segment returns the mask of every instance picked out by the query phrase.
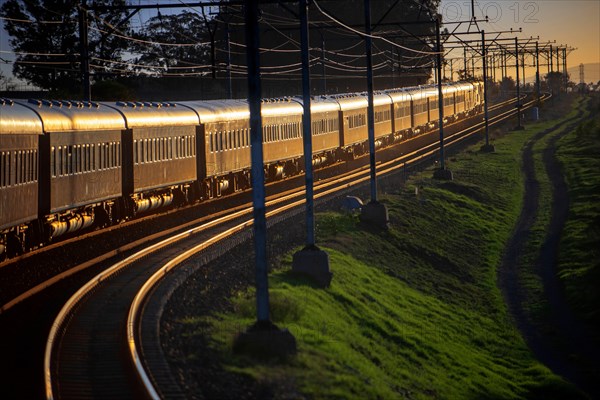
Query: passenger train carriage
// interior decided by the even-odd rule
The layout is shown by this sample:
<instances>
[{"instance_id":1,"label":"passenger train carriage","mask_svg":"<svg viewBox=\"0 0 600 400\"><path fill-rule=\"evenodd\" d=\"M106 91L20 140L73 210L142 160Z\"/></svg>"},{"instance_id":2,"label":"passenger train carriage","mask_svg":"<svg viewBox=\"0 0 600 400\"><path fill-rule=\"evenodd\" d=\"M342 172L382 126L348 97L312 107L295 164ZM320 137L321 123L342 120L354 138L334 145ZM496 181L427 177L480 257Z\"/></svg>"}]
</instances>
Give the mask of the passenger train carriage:
<instances>
[{"instance_id":1,"label":"passenger train carriage","mask_svg":"<svg viewBox=\"0 0 600 400\"><path fill-rule=\"evenodd\" d=\"M51 241L58 236L87 228L112 224L158 208L216 197L250 187L250 152L249 107L245 100L190 101L171 103L54 101L0 99L0 257L13 256ZM362 155L368 151L367 95L357 94L315 97L311 102L312 163L318 167ZM439 113L436 86L379 91L374 96L374 114L376 147L385 146L417 136L438 124ZM272 181L303 172L302 116L303 110L301 97L290 98L263 100L261 109L265 172L266 180ZM445 120L453 120L481 110L483 84L475 82L448 84L443 87Z\"/></svg>"}]
</instances>

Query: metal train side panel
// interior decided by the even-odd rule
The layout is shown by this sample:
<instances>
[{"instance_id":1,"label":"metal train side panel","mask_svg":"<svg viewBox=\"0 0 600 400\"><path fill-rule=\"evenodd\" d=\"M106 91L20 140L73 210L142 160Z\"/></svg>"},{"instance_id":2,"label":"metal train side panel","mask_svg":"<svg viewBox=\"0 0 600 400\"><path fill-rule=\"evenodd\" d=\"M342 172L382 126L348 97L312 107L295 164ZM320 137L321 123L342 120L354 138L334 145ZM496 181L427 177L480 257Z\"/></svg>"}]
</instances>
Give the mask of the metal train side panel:
<instances>
[{"instance_id":1,"label":"metal train side panel","mask_svg":"<svg viewBox=\"0 0 600 400\"><path fill-rule=\"evenodd\" d=\"M303 153L302 124L302 116L303 110L301 105L296 102L285 101L267 102L262 104L261 109L262 116L263 150L264 163L269 164L301 157Z\"/></svg>"},{"instance_id":2,"label":"metal train side panel","mask_svg":"<svg viewBox=\"0 0 600 400\"><path fill-rule=\"evenodd\" d=\"M37 166L39 161L38 146L38 136L23 134L14 135L3 132L0 136L0 230L36 219L38 211L38 173Z\"/></svg>"},{"instance_id":3,"label":"metal train side panel","mask_svg":"<svg viewBox=\"0 0 600 400\"><path fill-rule=\"evenodd\" d=\"M374 124L375 132L375 139L392 134L392 102L390 96L386 94L374 94L374 110L375 120Z\"/></svg>"},{"instance_id":4,"label":"metal train side panel","mask_svg":"<svg viewBox=\"0 0 600 400\"><path fill-rule=\"evenodd\" d=\"M38 212L38 188L39 176L38 172L39 158L39 138L43 137L42 124L38 116L26 107L5 99L0 99L0 231L36 219Z\"/></svg>"},{"instance_id":5,"label":"metal train side panel","mask_svg":"<svg viewBox=\"0 0 600 400\"><path fill-rule=\"evenodd\" d=\"M412 128L411 96L408 92L400 91L389 91L388 94L392 99L393 107L394 131L398 132Z\"/></svg>"},{"instance_id":6,"label":"metal train side panel","mask_svg":"<svg viewBox=\"0 0 600 400\"><path fill-rule=\"evenodd\" d=\"M335 149L340 147L340 136L339 115L340 107L338 103L332 99L315 97L311 101L311 124L312 146L313 154L318 154ZM302 98L294 98L300 105L304 104Z\"/></svg>"},{"instance_id":7,"label":"metal train side panel","mask_svg":"<svg viewBox=\"0 0 600 400\"><path fill-rule=\"evenodd\" d=\"M133 129L133 189L134 193L165 187L169 187L184 183L191 182L197 179L196 172L196 126L165 126L161 127L146 127Z\"/></svg>"},{"instance_id":8,"label":"metal train side panel","mask_svg":"<svg viewBox=\"0 0 600 400\"><path fill-rule=\"evenodd\" d=\"M169 187L197 180L196 151L196 128L199 124L199 119L196 113L187 107L181 107L173 103L146 103L118 102L113 104L106 104L122 114L126 120L127 128L131 130L133 171L133 192L137 193L145 191Z\"/></svg>"},{"instance_id":9,"label":"metal train side panel","mask_svg":"<svg viewBox=\"0 0 600 400\"><path fill-rule=\"evenodd\" d=\"M32 100L21 103L39 115L43 123L45 139L40 146L40 192L44 188L43 183L48 180L47 189L50 193L40 193L39 208L41 214L57 212L103 201L108 199L120 197L122 193L121 180L121 132L125 127L125 122L122 116L116 111L98 103L63 101L39 101Z\"/></svg>"},{"instance_id":10,"label":"metal train side panel","mask_svg":"<svg viewBox=\"0 0 600 400\"><path fill-rule=\"evenodd\" d=\"M211 101L192 101L178 103L195 111L199 116L201 127L200 131L204 133L204 154L197 156L203 158L197 162L204 165L197 166L200 170L204 169L206 176L201 178L222 176L234 172L249 169L251 164L249 126L249 108L246 102L238 100L215 100Z\"/></svg>"},{"instance_id":11,"label":"metal train side panel","mask_svg":"<svg viewBox=\"0 0 600 400\"><path fill-rule=\"evenodd\" d=\"M122 154L121 131L116 130L106 131L62 132L53 132L49 134L50 156L50 174L51 178L50 195L50 213L58 212L119 197L122 193Z\"/></svg>"},{"instance_id":12,"label":"metal train side panel","mask_svg":"<svg viewBox=\"0 0 600 400\"><path fill-rule=\"evenodd\" d=\"M0 136L0 230L36 219L38 208L38 182L37 178L38 148L38 137L34 135L10 135L3 132Z\"/></svg>"},{"instance_id":13,"label":"metal train side panel","mask_svg":"<svg viewBox=\"0 0 600 400\"><path fill-rule=\"evenodd\" d=\"M366 141L368 137L367 118L367 110L368 102L366 97L362 96L356 96L352 97L334 97L338 102L340 106L340 119L342 131L341 138L341 147L347 147L354 144Z\"/></svg>"}]
</instances>

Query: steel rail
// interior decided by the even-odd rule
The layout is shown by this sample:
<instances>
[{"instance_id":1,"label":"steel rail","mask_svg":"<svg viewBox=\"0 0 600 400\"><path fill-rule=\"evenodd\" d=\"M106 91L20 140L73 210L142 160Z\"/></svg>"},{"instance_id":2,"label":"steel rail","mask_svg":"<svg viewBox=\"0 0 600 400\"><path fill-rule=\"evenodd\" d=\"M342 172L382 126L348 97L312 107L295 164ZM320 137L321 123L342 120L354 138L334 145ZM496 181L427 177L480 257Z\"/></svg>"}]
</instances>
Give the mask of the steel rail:
<instances>
[{"instance_id":1,"label":"steel rail","mask_svg":"<svg viewBox=\"0 0 600 400\"><path fill-rule=\"evenodd\" d=\"M52 325L46 344L44 360L44 377L47 399L53 399L51 362L53 347L60 330L68 316L80 301L98 285L131 263L163 247L224 222L251 213L250 207L216 219L209 222L185 231L150 246L126 258L99 274L78 290L64 305ZM136 296L129 314L127 328L131 355L139 375L149 395L153 397L157 394L144 370L138 353L135 346L134 333L134 320L145 293L169 271L186 259L215 243L251 225L253 221L249 220L219 234L188 251L178 256L165 265L146 282ZM354 186L370 179L366 176L366 167L361 170L340 178L332 178L318 186L321 189L335 184L334 188L319 192L315 197L320 198L345 188ZM292 203L268 212L267 216L272 216L303 204L304 199ZM398 164L398 159L377 165L381 173L385 174L401 167L398 165L386 169L387 165ZM304 189L270 201L270 205L276 204L304 194ZM432 150L409 162L416 162L436 150ZM420 149L398 158L402 159L423 151ZM341 187L338 183L350 179L354 179ZM362 178L355 179L359 174L365 174ZM514 114L514 109L505 114ZM458 133L448 137L456 137ZM473 133L478 130L471 128Z\"/></svg>"},{"instance_id":2,"label":"steel rail","mask_svg":"<svg viewBox=\"0 0 600 400\"><path fill-rule=\"evenodd\" d=\"M149 397L157 400L161 398L157 389L152 382L152 379L144 366L141 354L141 345L136 342L137 332L140 332L139 322L144 305L150 294L162 279L166 275L180 264L202 251L224 239L233 235L252 225L253 220L248 220L219 234L179 255L166 263L147 280L137 293L130 307L127 319L127 340L130 356L139 378L143 385ZM319 186L319 189L333 185L333 188L315 193L315 200L347 188L358 185L371 179L366 167L360 171L351 173L350 175L335 179ZM433 148L415 158L408 158L423 151L419 149L393 160L376 165L378 174L385 175L393 172L401 167L399 160L408 157L407 163L413 163L437 153L437 142L424 147ZM480 130L484 123L482 122L448 136L447 139L452 140L447 144L452 144L471 136ZM303 205L305 200L302 199L268 212L267 217L273 216ZM493 125L513 116L517 110L510 110L492 118L488 121ZM533 104L533 100L523 106L528 107ZM340 187L340 181L349 181ZM509 100L507 104L514 102Z\"/></svg>"}]
</instances>

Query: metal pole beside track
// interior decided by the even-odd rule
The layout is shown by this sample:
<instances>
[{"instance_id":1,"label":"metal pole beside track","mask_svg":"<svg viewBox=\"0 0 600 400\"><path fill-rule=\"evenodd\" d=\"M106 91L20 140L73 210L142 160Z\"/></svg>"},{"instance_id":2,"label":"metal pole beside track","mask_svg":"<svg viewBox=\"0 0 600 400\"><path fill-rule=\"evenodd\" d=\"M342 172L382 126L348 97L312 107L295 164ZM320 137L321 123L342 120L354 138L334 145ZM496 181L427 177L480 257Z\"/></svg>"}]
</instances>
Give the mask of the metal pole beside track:
<instances>
[{"instance_id":1,"label":"metal pole beside track","mask_svg":"<svg viewBox=\"0 0 600 400\"><path fill-rule=\"evenodd\" d=\"M371 178L370 185L371 202L377 202L377 191L375 153L375 144L374 107L373 82L372 55L372 38L370 37L371 33L371 13L370 0L364 0L365 26L365 39L366 51L367 73L368 106L367 111L368 137L369 145L370 167L370 174Z\"/></svg>"},{"instance_id":2,"label":"metal pole beside track","mask_svg":"<svg viewBox=\"0 0 600 400\"><path fill-rule=\"evenodd\" d=\"M89 59L88 46L89 48L88 37L87 3L86 0L82 0L79 9L79 26L80 48L81 56L80 54L83 92L83 99L87 101L91 101L91 89L90 80Z\"/></svg>"},{"instance_id":3,"label":"metal pole beside track","mask_svg":"<svg viewBox=\"0 0 600 400\"><path fill-rule=\"evenodd\" d=\"M517 120L518 124L517 125L516 130L520 130L523 129L521 122L521 106L520 91L520 87L519 64L518 39L519 38L515 37L515 56L516 78L516 88L517 106L516 104L517 110Z\"/></svg>"},{"instance_id":4,"label":"metal pole beside track","mask_svg":"<svg viewBox=\"0 0 600 400\"><path fill-rule=\"evenodd\" d=\"M437 70L438 101L439 125L440 155L440 170L445 170L444 140L443 117L444 119L443 108L443 98L442 75L442 70L441 72L442 64L442 56L441 52L442 50L440 32L440 22L439 17L436 21L436 34L437 52L436 56Z\"/></svg>"},{"instance_id":5,"label":"metal pole beside track","mask_svg":"<svg viewBox=\"0 0 600 400\"><path fill-rule=\"evenodd\" d=\"M484 110L485 132L485 147L489 146L489 131L488 108L488 103L487 99L488 87L487 78L488 80L487 71L487 51L485 41L485 31L483 30L481 31L482 43L482 49L483 71L484 98Z\"/></svg>"},{"instance_id":6,"label":"metal pole beside track","mask_svg":"<svg viewBox=\"0 0 600 400\"><path fill-rule=\"evenodd\" d=\"M300 0L301 40L302 85L303 95L303 114L302 118L303 128L303 143L305 170L306 204L306 245L310 247L315 246L314 215L313 188L314 183L312 162L311 109L311 97L309 59L309 36L307 10L307 0Z\"/></svg>"},{"instance_id":7,"label":"metal pole beside track","mask_svg":"<svg viewBox=\"0 0 600 400\"><path fill-rule=\"evenodd\" d=\"M536 89L538 104L540 101L541 90L540 85L540 76L539 55L539 45L537 41L536 42Z\"/></svg>"},{"instance_id":8,"label":"metal pole beside track","mask_svg":"<svg viewBox=\"0 0 600 400\"><path fill-rule=\"evenodd\" d=\"M256 271L256 295L257 319L259 323L269 321L269 302L267 264L266 237L265 194L264 180L262 126L261 111L261 88L260 71L258 15L258 1L250 1L245 3L245 22L247 46L248 81L248 96L250 115L251 169L252 189L254 216L254 240Z\"/></svg>"}]
</instances>

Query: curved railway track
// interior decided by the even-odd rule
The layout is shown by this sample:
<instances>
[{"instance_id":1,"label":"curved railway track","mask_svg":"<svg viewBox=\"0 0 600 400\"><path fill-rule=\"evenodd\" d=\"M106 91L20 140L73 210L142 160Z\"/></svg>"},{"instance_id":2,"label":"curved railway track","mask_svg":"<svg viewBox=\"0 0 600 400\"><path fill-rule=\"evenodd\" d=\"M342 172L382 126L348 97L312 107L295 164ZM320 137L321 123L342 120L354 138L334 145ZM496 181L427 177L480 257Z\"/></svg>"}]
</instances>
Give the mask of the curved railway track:
<instances>
[{"instance_id":1,"label":"curved railway track","mask_svg":"<svg viewBox=\"0 0 600 400\"><path fill-rule=\"evenodd\" d=\"M158 396L159 390L155 386L161 382L156 374L148 373L140 355L146 356L140 345L139 328L146 298L154 289L154 284L171 269L184 259L188 258L220 240L251 225L251 207L240 207L236 213L197 226L144 249L115 264L92 279L69 299L54 322L46 346L44 369L45 395L49 398L124 397L132 398L142 395ZM325 179L315 184L315 198L327 196L369 180L368 168L363 167L340 177ZM378 163L378 175L386 174L436 155L439 149L438 142L408 152L404 155ZM287 212L294 207L299 208L304 202L304 190L296 189L274 196L269 200L268 209L271 215ZM490 118L490 126L514 116L513 100L490 108L490 113L498 113ZM472 136L482 128L484 122L479 122L464 130L447 136L444 141L449 146ZM31 290L14 301L11 307L34 295L55 282L47 282ZM524 104L524 108L532 106L531 102ZM501 111L508 106L509 111ZM178 393L169 393L175 397Z\"/></svg>"}]
</instances>

